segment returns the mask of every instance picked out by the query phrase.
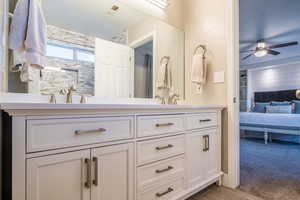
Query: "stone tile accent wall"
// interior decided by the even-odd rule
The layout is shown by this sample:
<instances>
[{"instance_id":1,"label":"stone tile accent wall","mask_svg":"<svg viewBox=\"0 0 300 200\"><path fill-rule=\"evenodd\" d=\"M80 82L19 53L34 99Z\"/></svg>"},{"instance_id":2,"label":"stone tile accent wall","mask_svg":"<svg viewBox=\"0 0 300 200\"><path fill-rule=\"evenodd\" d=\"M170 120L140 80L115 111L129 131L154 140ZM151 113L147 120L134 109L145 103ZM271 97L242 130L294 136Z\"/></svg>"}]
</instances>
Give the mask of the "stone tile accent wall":
<instances>
[{"instance_id":1,"label":"stone tile accent wall","mask_svg":"<svg viewBox=\"0 0 300 200\"><path fill-rule=\"evenodd\" d=\"M58 94L62 88L63 89L70 87L71 85L75 85L77 88L76 94L94 95L94 81L95 63L90 62L78 61L49 57L47 59L47 66L56 69L62 68L62 70L42 70L41 75L41 94ZM78 49L90 51L94 52L95 48L95 38L71 31L50 25L47 27L48 41L50 43Z\"/></svg>"}]
</instances>

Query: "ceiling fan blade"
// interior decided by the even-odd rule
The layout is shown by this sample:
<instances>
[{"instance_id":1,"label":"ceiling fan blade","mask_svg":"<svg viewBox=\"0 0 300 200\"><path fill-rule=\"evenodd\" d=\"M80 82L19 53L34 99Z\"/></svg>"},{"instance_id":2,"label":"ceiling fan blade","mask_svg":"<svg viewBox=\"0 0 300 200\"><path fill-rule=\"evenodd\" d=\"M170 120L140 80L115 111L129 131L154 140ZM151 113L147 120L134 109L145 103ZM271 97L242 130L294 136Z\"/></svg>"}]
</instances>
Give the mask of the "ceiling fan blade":
<instances>
[{"instance_id":1,"label":"ceiling fan blade","mask_svg":"<svg viewBox=\"0 0 300 200\"><path fill-rule=\"evenodd\" d=\"M257 50L243 50L245 51L240 51L240 53L255 52Z\"/></svg>"},{"instance_id":2,"label":"ceiling fan blade","mask_svg":"<svg viewBox=\"0 0 300 200\"><path fill-rule=\"evenodd\" d=\"M248 58L254 54L250 54L245 57L241 59L244 60Z\"/></svg>"},{"instance_id":3,"label":"ceiling fan blade","mask_svg":"<svg viewBox=\"0 0 300 200\"><path fill-rule=\"evenodd\" d=\"M298 42L296 41L294 42L284 43L276 45L273 45L267 48L271 49L280 48L289 46L298 45Z\"/></svg>"},{"instance_id":4,"label":"ceiling fan blade","mask_svg":"<svg viewBox=\"0 0 300 200\"><path fill-rule=\"evenodd\" d=\"M275 55L275 56L280 54L280 52L268 49L268 54Z\"/></svg>"}]
</instances>

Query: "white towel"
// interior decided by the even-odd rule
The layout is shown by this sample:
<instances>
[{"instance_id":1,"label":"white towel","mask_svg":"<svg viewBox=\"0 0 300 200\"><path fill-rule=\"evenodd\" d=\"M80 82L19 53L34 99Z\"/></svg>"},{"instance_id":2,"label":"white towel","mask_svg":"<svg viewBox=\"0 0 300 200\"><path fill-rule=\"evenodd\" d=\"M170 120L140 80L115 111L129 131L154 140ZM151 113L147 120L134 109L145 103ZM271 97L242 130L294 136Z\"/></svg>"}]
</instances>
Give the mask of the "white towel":
<instances>
[{"instance_id":1,"label":"white towel","mask_svg":"<svg viewBox=\"0 0 300 200\"><path fill-rule=\"evenodd\" d=\"M201 91L206 82L207 70L207 66L205 60L205 59L202 54L196 54L193 56L192 63L192 74L191 81L196 84L199 88Z\"/></svg>"},{"instance_id":2,"label":"white towel","mask_svg":"<svg viewBox=\"0 0 300 200\"><path fill-rule=\"evenodd\" d=\"M46 47L47 43L46 34L46 22L43 13L40 0L19 0L16 6L14 13L10 30L9 41L9 48L20 53L24 53L24 58L27 64L33 67L39 68L43 68L45 63L44 58L46 54Z\"/></svg>"},{"instance_id":3,"label":"white towel","mask_svg":"<svg viewBox=\"0 0 300 200\"><path fill-rule=\"evenodd\" d=\"M39 70L28 66L26 63L22 68L20 72L20 78L21 82L28 82L33 81L38 77L38 79L40 78L36 75L36 74L40 72Z\"/></svg>"},{"instance_id":4,"label":"white towel","mask_svg":"<svg viewBox=\"0 0 300 200\"><path fill-rule=\"evenodd\" d=\"M172 87L172 72L171 68L170 61L169 59L164 59L161 64L159 70L157 85L158 88L161 89L171 89Z\"/></svg>"}]
</instances>

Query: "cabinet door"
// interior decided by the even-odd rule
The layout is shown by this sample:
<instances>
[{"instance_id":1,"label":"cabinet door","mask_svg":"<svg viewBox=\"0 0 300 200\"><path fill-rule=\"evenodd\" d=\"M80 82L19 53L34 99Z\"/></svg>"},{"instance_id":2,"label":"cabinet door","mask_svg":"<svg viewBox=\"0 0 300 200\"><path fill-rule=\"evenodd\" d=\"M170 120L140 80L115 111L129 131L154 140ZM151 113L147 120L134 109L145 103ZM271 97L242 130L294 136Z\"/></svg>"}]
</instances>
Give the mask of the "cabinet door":
<instances>
[{"instance_id":1,"label":"cabinet door","mask_svg":"<svg viewBox=\"0 0 300 200\"><path fill-rule=\"evenodd\" d=\"M92 170L93 174L91 198L93 200L134 200L134 159L133 144L122 144L108 147L104 147L95 149L92 149L92 162L93 160Z\"/></svg>"},{"instance_id":2,"label":"cabinet door","mask_svg":"<svg viewBox=\"0 0 300 200\"><path fill-rule=\"evenodd\" d=\"M75 152L30 159L27 162L27 199L34 200L68 200L66 199L75 200L90 200L90 188L86 187L86 182L88 177L87 174L89 170L90 150L84 150Z\"/></svg>"},{"instance_id":3,"label":"cabinet door","mask_svg":"<svg viewBox=\"0 0 300 200\"><path fill-rule=\"evenodd\" d=\"M204 155L206 161L204 167L204 171L206 172L205 177L207 179L209 179L213 177L218 173L219 169L219 163L220 155L218 154L220 146L219 144L218 146L218 138L217 131L215 130L210 130L205 133L206 141L207 148L206 149L204 152L205 157Z\"/></svg>"},{"instance_id":4,"label":"cabinet door","mask_svg":"<svg viewBox=\"0 0 300 200\"><path fill-rule=\"evenodd\" d=\"M210 130L195 132L187 135L186 145L187 149L187 157L188 179L188 185L193 186L199 184L213 177L218 172L219 168L219 161L220 157L218 154L218 142L217 131L214 129Z\"/></svg>"},{"instance_id":5,"label":"cabinet door","mask_svg":"<svg viewBox=\"0 0 300 200\"><path fill-rule=\"evenodd\" d=\"M205 174L204 170L205 160L204 150L205 146L204 139L204 134L200 132L197 132L186 135L186 149L187 169L188 175L187 173L188 179L188 184L189 186L193 186L202 182L205 178Z\"/></svg>"}]
</instances>

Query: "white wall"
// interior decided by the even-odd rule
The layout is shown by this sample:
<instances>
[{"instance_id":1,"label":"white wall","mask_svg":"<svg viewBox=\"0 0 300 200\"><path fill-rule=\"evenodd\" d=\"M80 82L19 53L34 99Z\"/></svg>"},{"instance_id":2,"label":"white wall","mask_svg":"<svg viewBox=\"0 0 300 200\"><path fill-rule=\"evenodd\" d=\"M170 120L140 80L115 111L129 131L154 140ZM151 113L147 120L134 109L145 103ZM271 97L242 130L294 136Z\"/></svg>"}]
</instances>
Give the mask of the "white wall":
<instances>
[{"instance_id":1,"label":"white wall","mask_svg":"<svg viewBox=\"0 0 300 200\"><path fill-rule=\"evenodd\" d=\"M0 93L3 89L3 84L4 68L4 36L4 1L1 1L0 6Z\"/></svg>"},{"instance_id":2,"label":"white wall","mask_svg":"<svg viewBox=\"0 0 300 200\"><path fill-rule=\"evenodd\" d=\"M184 0L184 11L185 43L185 87L186 99L188 104L207 105L214 104L227 105L227 84L228 80L225 80L225 83L219 83L217 84L213 82L213 72L224 71L227 73L228 40L230 35L228 35L229 29L229 24L228 13L230 12L228 8L231 4L227 1L213 0ZM191 83L191 73L192 57L195 49L199 44L206 45L208 52L207 56L208 68L208 78L207 83L204 87L202 93L197 93L196 85ZM230 169L228 162L229 157L228 152L228 122L229 114L228 116L227 108L223 113L222 156L222 168L224 172L229 173Z\"/></svg>"},{"instance_id":3,"label":"white wall","mask_svg":"<svg viewBox=\"0 0 300 200\"><path fill-rule=\"evenodd\" d=\"M248 98L248 107L249 105L249 101L252 102L254 96L254 92L269 91L287 90L292 89L296 89L300 88L300 63L294 63L290 64L286 64L277 66L274 66L258 69L249 70L248 73L248 91L249 89Z\"/></svg>"}]
</instances>

